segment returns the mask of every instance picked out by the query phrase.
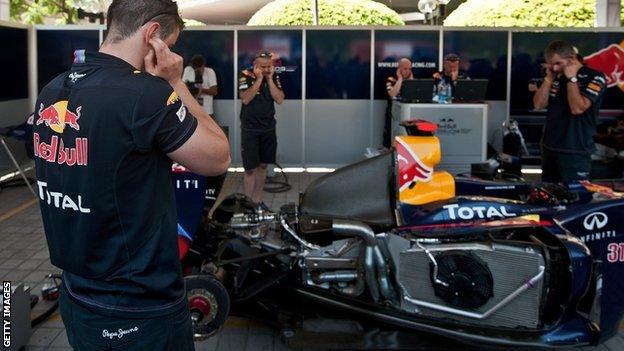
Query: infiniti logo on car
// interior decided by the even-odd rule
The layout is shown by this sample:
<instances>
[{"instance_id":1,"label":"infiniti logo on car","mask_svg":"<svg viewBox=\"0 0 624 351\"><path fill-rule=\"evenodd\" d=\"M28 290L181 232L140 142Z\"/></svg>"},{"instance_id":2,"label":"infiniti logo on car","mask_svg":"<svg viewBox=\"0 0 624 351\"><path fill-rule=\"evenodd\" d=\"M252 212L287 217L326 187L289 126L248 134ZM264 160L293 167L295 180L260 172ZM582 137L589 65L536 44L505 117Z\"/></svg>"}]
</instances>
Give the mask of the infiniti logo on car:
<instances>
[{"instance_id":1,"label":"infiniti logo on car","mask_svg":"<svg viewBox=\"0 0 624 351\"><path fill-rule=\"evenodd\" d=\"M601 212L594 212L585 217L583 223L586 230L597 230L602 228L606 226L608 222L608 218L607 215Z\"/></svg>"}]
</instances>

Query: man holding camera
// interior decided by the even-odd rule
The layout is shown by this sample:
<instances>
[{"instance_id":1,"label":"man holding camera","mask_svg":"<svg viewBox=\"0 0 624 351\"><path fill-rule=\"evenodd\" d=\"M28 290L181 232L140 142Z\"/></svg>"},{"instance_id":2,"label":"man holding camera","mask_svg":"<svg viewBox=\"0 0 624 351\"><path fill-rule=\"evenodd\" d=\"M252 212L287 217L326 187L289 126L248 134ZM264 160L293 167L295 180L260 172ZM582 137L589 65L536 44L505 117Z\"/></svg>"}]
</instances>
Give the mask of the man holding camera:
<instances>
[{"instance_id":1,"label":"man holding camera","mask_svg":"<svg viewBox=\"0 0 624 351\"><path fill-rule=\"evenodd\" d=\"M240 117L241 121L241 148L243 164L245 170L244 183L244 194L262 206L262 199L263 189L266 181L267 169L268 164L275 163L277 147L275 111L275 103L281 104L285 97L279 77L276 73L271 52L261 51L255 56L252 68L243 70L239 76L239 93L242 104Z\"/></svg>"},{"instance_id":2,"label":"man holding camera","mask_svg":"<svg viewBox=\"0 0 624 351\"><path fill-rule=\"evenodd\" d=\"M216 75L213 69L205 66L205 61L203 55L194 55L191 59L190 66L185 67L182 80L189 85L191 91L207 113L214 117L213 100L218 93L218 88Z\"/></svg>"},{"instance_id":3,"label":"man holding camera","mask_svg":"<svg viewBox=\"0 0 624 351\"><path fill-rule=\"evenodd\" d=\"M545 50L544 55L546 60L544 81L536 92L533 101L536 109L547 109L545 126L542 141L542 180L546 182L567 182L588 179L591 171L591 154L595 149L593 136L596 132L596 120L606 88L606 78L602 73L583 65L578 58L578 52L571 44L561 41L553 41Z\"/></svg>"}]
</instances>

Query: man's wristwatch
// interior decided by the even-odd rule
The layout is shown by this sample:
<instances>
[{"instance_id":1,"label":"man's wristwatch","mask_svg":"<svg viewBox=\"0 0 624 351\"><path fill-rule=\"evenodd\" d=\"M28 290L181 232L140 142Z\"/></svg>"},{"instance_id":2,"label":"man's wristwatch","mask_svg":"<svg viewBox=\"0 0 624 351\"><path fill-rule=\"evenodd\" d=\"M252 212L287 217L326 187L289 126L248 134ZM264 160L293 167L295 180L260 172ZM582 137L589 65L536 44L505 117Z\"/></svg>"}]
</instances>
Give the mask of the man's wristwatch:
<instances>
[{"instance_id":1,"label":"man's wristwatch","mask_svg":"<svg viewBox=\"0 0 624 351\"><path fill-rule=\"evenodd\" d=\"M575 84L579 81L578 80L577 76L572 76L574 77L568 78L568 82L570 82Z\"/></svg>"}]
</instances>

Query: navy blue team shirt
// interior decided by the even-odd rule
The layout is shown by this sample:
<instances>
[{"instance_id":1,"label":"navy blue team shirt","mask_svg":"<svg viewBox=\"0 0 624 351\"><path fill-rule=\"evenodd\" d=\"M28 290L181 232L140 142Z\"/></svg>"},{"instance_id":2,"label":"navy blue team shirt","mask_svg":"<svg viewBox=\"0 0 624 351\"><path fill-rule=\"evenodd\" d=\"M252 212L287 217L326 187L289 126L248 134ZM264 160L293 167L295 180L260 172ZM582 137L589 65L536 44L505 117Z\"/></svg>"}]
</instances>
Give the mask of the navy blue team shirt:
<instances>
[{"instance_id":1,"label":"navy blue team shirt","mask_svg":"<svg viewBox=\"0 0 624 351\"><path fill-rule=\"evenodd\" d=\"M103 53L87 52L85 58L72 66L71 70L60 75L43 88L37 101L33 130L37 184L43 221L52 264L63 270L63 283L73 301L104 315L143 318L165 315L187 304L177 248L177 218L171 172L172 161L166 154L175 151L189 139L197 127L197 120L186 110L166 80L138 71L124 60Z\"/></svg>"},{"instance_id":2,"label":"navy blue team shirt","mask_svg":"<svg viewBox=\"0 0 624 351\"><path fill-rule=\"evenodd\" d=\"M543 147L551 151L570 154L590 155L595 149L593 137L596 133L596 126L600 108L606 89L606 79L604 74L586 66L582 66L578 71L577 76L580 94L591 101L592 106L579 115L572 115L567 96L567 78L563 75L555 79L550 90L542 143Z\"/></svg>"}]
</instances>

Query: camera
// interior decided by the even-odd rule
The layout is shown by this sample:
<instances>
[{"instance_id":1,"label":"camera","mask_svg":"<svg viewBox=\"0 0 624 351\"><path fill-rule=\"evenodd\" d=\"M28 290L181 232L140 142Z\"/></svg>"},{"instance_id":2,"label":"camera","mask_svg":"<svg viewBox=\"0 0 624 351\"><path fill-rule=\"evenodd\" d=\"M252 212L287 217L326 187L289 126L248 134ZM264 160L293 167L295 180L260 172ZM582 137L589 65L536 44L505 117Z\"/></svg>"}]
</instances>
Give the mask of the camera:
<instances>
[{"instance_id":1,"label":"camera","mask_svg":"<svg viewBox=\"0 0 624 351\"><path fill-rule=\"evenodd\" d=\"M195 78L193 82L188 82L186 83L187 87L191 93L196 99L199 103L203 105L203 97L201 93L201 89L203 84L203 76L202 74L199 70L195 70Z\"/></svg>"}]
</instances>

